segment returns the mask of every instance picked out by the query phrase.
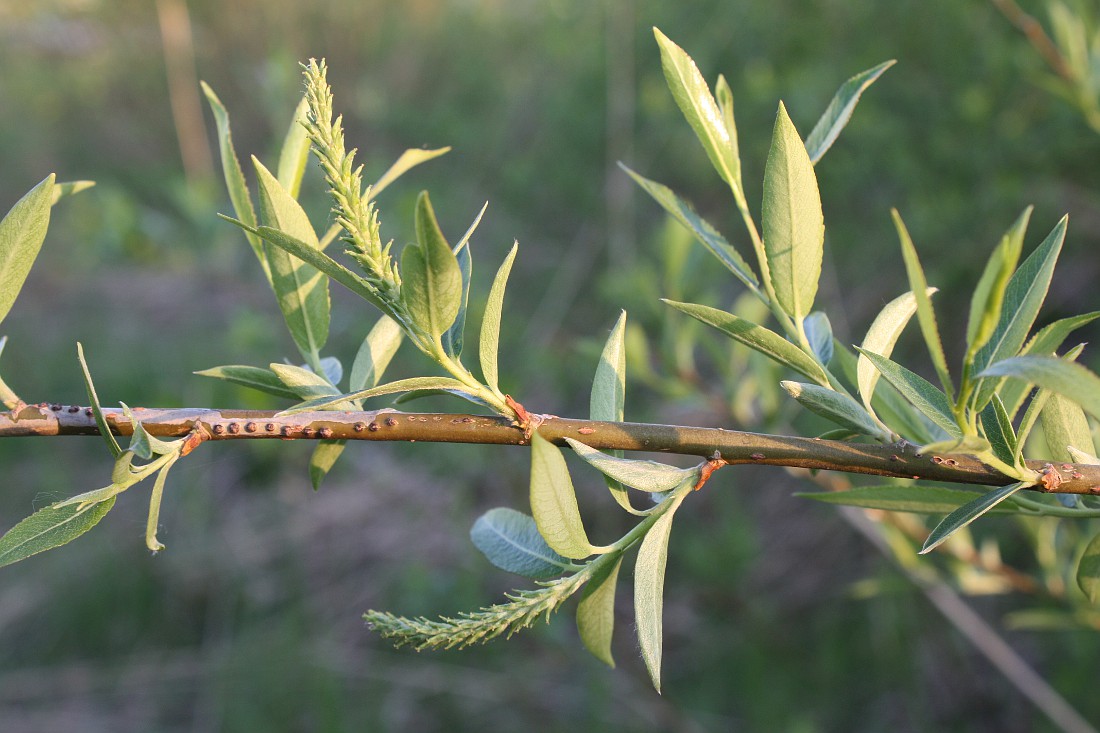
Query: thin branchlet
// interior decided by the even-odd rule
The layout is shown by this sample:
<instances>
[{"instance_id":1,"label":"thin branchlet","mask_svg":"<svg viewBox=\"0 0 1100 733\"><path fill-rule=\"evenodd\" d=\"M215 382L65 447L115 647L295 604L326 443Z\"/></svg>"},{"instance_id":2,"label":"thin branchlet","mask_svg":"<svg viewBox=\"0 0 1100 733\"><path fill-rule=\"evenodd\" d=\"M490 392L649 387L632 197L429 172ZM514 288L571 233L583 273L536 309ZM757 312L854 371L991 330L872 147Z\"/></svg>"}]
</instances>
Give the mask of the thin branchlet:
<instances>
[{"instance_id":1,"label":"thin branchlet","mask_svg":"<svg viewBox=\"0 0 1100 733\"><path fill-rule=\"evenodd\" d=\"M306 128L314 152L320 163L334 203L333 211L336 223L346 232L341 238L349 247L348 252L360 263L370 284L382 299L399 308L401 281L397 266L390 253L392 241L382 246L378 214L370 198L370 187L364 190L362 182L362 166L354 165L355 149L345 151L342 115L333 119L332 92L327 80L326 62L311 59L308 65L303 65L308 105Z\"/></svg>"},{"instance_id":2,"label":"thin branchlet","mask_svg":"<svg viewBox=\"0 0 1100 733\"><path fill-rule=\"evenodd\" d=\"M489 641L501 635L508 637L522 629L530 627L541 617L547 618L556 610L589 579L590 573L583 570L574 574L540 584L541 588L530 590L520 590L506 595L510 602L496 605L469 613L463 612L456 618L442 617L438 621L423 617L409 618L372 610L363 616L372 629L394 642L395 646L411 646L417 650L462 648Z\"/></svg>"}]
</instances>

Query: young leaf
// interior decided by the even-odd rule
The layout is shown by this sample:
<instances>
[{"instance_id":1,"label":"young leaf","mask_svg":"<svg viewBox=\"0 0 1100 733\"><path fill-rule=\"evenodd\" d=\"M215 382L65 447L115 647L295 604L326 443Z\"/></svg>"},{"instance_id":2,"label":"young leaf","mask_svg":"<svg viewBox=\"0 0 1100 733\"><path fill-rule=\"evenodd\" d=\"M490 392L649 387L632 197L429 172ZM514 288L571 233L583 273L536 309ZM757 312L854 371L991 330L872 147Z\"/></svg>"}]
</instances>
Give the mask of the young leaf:
<instances>
[{"instance_id":1,"label":"young leaf","mask_svg":"<svg viewBox=\"0 0 1100 733\"><path fill-rule=\"evenodd\" d=\"M616 553L613 561L597 570L591 579L586 582L577 609L576 617L578 630L581 641L591 654L612 668L616 667L611 652L611 646L614 624L615 593L618 573L622 562L622 553Z\"/></svg>"},{"instance_id":2,"label":"young leaf","mask_svg":"<svg viewBox=\"0 0 1100 733\"><path fill-rule=\"evenodd\" d=\"M345 407L336 407L341 404L383 395L429 389L450 390L466 393L469 389L462 383L455 379L447 377L430 376L407 378L359 391L327 397L319 397L308 400L278 413L279 416L286 416L308 411L332 409L352 409Z\"/></svg>"},{"instance_id":3,"label":"young leaf","mask_svg":"<svg viewBox=\"0 0 1100 733\"><path fill-rule=\"evenodd\" d=\"M321 375L331 384L335 386L339 384L343 377L343 366L341 361L335 356L320 358L319 364L321 371Z\"/></svg>"},{"instance_id":4,"label":"young leaf","mask_svg":"<svg viewBox=\"0 0 1100 733\"><path fill-rule=\"evenodd\" d=\"M1033 336L1021 350L1019 355L1053 355L1070 333L1100 317L1100 311L1061 319L1046 326ZM1015 415L1030 388L1029 384L1019 381L1011 381L999 386L999 393L1009 415ZM1005 380L990 380L994 384ZM982 382L983 387L990 383Z\"/></svg>"},{"instance_id":5,"label":"young leaf","mask_svg":"<svg viewBox=\"0 0 1100 733\"><path fill-rule=\"evenodd\" d=\"M298 199L301 183L308 160L310 148L310 144L304 123L308 109L308 98L303 96L296 108L281 148L277 170L278 181L285 191L294 199Z\"/></svg>"},{"instance_id":6,"label":"young leaf","mask_svg":"<svg viewBox=\"0 0 1100 733\"><path fill-rule=\"evenodd\" d=\"M382 316L376 322L361 345L353 362L349 380L349 387L352 392L376 386L402 342L403 332L398 324L387 316Z\"/></svg>"},{"instance_id":7,"label":"young leaf","mask_svg":"<svg viewBox=\"0 0 1100 733\"><path fill-rule=\"evenodd\" d=\"M811 161L816 164L835 141L848 122L863 92L887 69L897 62L889 60L850 78L838 89L822 116L806 139L805 146Z\"/></svg>"},{"instance_id":8,"label":"young leaf","mask_svg":"<svg viewBox=\"0 0 1100 733\"><path fill-rule=\"evenodd\" d=\"M953 416L952 406L947 396L928 381L904 367L880 355L858 348L860 353L868 358L879 372L912 404L934 423L945 431L950 437L960 438L962 434Z\"/></svg>"},{"instance_id":9,"label":"young leaf","mask_svg":"<svg viewBox=\"0 0 1100 733\"><path fill-rule=\"evenodd\" d=\"M972 297L967 330L968 358L972 356L989 341L1000 318L1006 287L1019 259L1027 224L1033 207L1028 207L1004 237L989 259Z\"/></svg>"},{"instance_id":10,"label":"young leaf","mask_svg":"<svg viewBox=\"0 0 1100 733\"><path fill-rule=\"evenodd\" d=\"M452 389L422 389L405 392L393 400L394 405L400 405L427 397L438 396L449 396L458 398L479 406L494 409L491 404L477 395L467 391Z\"/></svg>"},{"instance_id":11,"label":"young leaf","mask_svg":"<svg viewBox=\"0 0 1100 733\"><path fill-rule=\"evenodd\" d=\"M86 390L99 432L104 439L112 456L117 459L123 452L111 430L104 416L84 355L82 344L78 341L77 346L78 360L82 369Z\"/></svg>"},{"instance_id":12,"label":"young leaf","mask_svg":"<svg viewBox=\"0 0 1100 733\"><path fill-rule=\"evenodd\" d=\"M979 496L977 492L916 484L892 484L888 485L859 487L843 491L795 493L797 497L807 498L826 503L880 510L926 514L947 514L972 502ZM1004 505L991 511L998 512L1010 512L1012 504L1010 500Z\"/></svg>"},{"instance_id":13,"label":"young leaf","mask_svg":"<svg viewBox=\"0 0 1100 733\"><path fill-rule=\"evenodd\" d=\"M969 524L1030 484L1026 482L1019 482L995 490L980 496L969 503L955 510L949 514L939 523L926 540L919 554L926 554L946 540L955 532Z\"/></svg>"},{"instance_id":14,"label":"young leaf","mask_svg":"<svg viewBox=\"0 0 1100 733\"><path fill-rule=\"evenodd\" d=\"M736 143L723 121L723 117L705 81L694 62L682 49L670 40L659 29L653 28L660 50L664 74L670 90L678 106L696 134L709 158L721 177L733 188L740 190L740 162Z\"/></svg>"},{"instance_id":15,"label":"young leaf","mask_svg":"<svg viewBox=\"0 0 1100 733\"><path fill-rule=\"evenodd\" d=\"M812 309L821 272L824 238L824 224L819 191L814 169L802 141L788 115L785 106L780 103L766 165L763 190L762 225L768 270L779 306L797 321L801 321Z\"/></svg>"},{"instance_id":16,"label":"young leaf","mask_svg":"<svg viewBox=\"0 0 1100 733\"><path fill-rule=\"evenodd\" d=\"M490 510L477 519L470 531L471 540L492 564L503 570L534 579L545 579L555 577L570 569L571 563L552 549L540 535L534 519L527 515L509 508L500 507Z\"/></svg>"},{"instance_id":17,"label":"young leaf","mask_svg":"<svg viewBox=\"0 0 1100 733\"><path fill-rule=\"evenodd\" d=\"M461 356L464 345L464 332L470 285L472 273L472 257L469 245L469 239L478 226L488 205L487 201L465 234L453 250L462 276L461 285L461 298L458 312L454 322L441 338L445 352L457 359Z\"/></svg>"},{"instance_id":18,"label":"young leaf","mask_svg":"<svg viewBox=\"0 0 1100 733\"><path fill-rule=\"evenodd\" d=\"M149 510L147 518L146 535L146 545L151 552L156 553L166 548L158 539L157 532L159 525L159 517L166 480L175 458L167 462L158 472L151 492Z\"/></svg>"},{"instance_id":19,"label":"young leaf","mask_svg":"<svg viewBox=\"0 0 1100 733\"><path fill-rule=\"evenodd\" d=\"M44 241L49 224L55 177L52 173L16 202L0 222L0 322L8 314L27 277Z\"/></svg>"},{"instance_id":20,"label":"young leaf","mask_svg":"<svg viewBox=\"0 0 1100 733\"><path fill-rule=\"evenodd\" d=\"M861 405L845 394L815 385L789 381L781 381L780 385L805 408L861 435L870 435L888 442L890 437L876 423Z\"/></svg>"},{"instance_id":21,"label":"young leaf","mask_svg":"<svg viewBox=\"0 0 1100 733\"><path fill-rule=\"evenodd\" d=\"M142 459L147 461L156 456L178 453L179 440L163 441L149 434L142 424L135 418L130 408L124 403L120 403L125 417L130 421L133 427L133 431L130 444L127 450Z\"/></svg>"},{"instance_id":22,"label":"young leaf","mask_svg":"<svg viewBox=\"0 0 1100 733\"><path fill-rule=\"evenodd\" d=\"M1078 566L1076 577L1078 585L1092 604L1100 606L1100 534L1096 534L1087 546Z\"/></svg>"},{"instance_id":23,"label":"young leaf","mask_svg":"<svg viewBox=\"0 0 1100 733\"><path fill-rule=\"evenodd\" d=\"M532 437L531 450L531 461L530 500L533 516L540 532L550 547L563 556L573 559L584 559L596 551L587 538L580 515L574 490L564 458L558 448L535 432Z\"/></svg>"},{"instance_id":24,"label":"young leaf","mask_svg":"<svg viewBox=\"0 0 1100 733\"><path fill-rule=\"evenodd\" d=\"M1018 451L1018 441L1009 416L1000 398L995 394L990 403L981 411L980 418L984 432L996 457L1009 465L1013 465Z\"/></svg>"},{"instance_id":25,"label":"young leaf","mask_svg":"<svg viewBox=\"0 0 1100 733\"><path fill-rule=\"evenodd\" d=\"M907 292L887 304L874 319L863 340L862 349L889 358L902 331L916 311L916 300L911 292ZM880 373L866 356L860 355L857 364L857 387L864 404L869 410ZM928 288L928 294L935 292L935 288Z\"/></svg>"},{"instance_id":26,"label":"young leaf","mask_svg":"<svg viewBox=\"0 0 1100 733\"><path fill-rule=\"evenodd\" d=\"M683 469L653 461L629 459L608 455L566 436L566 441L581 458L608 477L640 491L651 493L664 493L696 477L699 472L695 469Z\"/></svg>"},{"instance_id":27,"label":"young leaf","mask_svg":"<svg viewBox=\"0 0 1100 733\"><path fill-rule=\"evenodd\" d=\"M437 149L406 149L394 164L370 187L368 200L372 199L377 196L396 179L412 168L449 152L452 147L445 147Z\"/></svg>"},{"instance_id":28,"label":"young leaf","mask_svg":"<svg viewBox=\"0 0 1100 733\"><path fill-rule=\"evenodd\" d=\"M1083 408L1086 412L1100 419L1100 377L1081 365L1055 357L1030 355L1014 357L992 364L979 375L984 377L999 376L1009 377L1021 380L1062 395Z\"/></svg>"},{"instance_id":29,"label":"young leaf","mask_svg":"<svg viewBox=\"0 0 1100 733\"><path fill-rule=\"evenodd\" d=\"M811 349L821 364L827 366L832 359L834 352L834 341L830 322L826 314L821 311L814 311L807 316L803 324Z\"/></svg>"},{"instance_id":30,"label":"young leaf","mask_svg":"<svg viewBox=\"0 0 1100 733\"><path fill-rule=\"evenodd\" d=\"M462 274L456 257L440 230L427 193L422 191L417 201L416 226L418 244L406 247L402 257L402 268L405 278L402 294L408 309L419 326L434 339L439 339L455 321L460 306L462 291Z\"/></svg>"},{"instance_id":31,"label":"young leaf","mask_svg":"<svg viewBox=\"0 0 1100 733\"><path fill-rule=\"evenodd\" d=\"M637 632L643 658L655 689L661 693L661 666L663 639L663 594L668 544L673 517L681 499L673 499L676 503L669 507L644 537L636 559L634 596Z\"/></svg>"},{"instance_id":32,"label":"young leaf","mask_svg":"<svg viewBox=\"0 0 1100 733\"><path fill-rule=\"evenodd\" d=\"M942 386L949 402L954 401L954 388L946 362L926 279L911 238L897 210L893 208L891 212L897 230L911 290L915 297L918 321L934 366Z\"/></svg>"},{"instance_id":33,"label":"young leaf","mask_svg":"<svg viewBox=\"0 0 1100 733\"><path fill-rule=\"evenodd\" d=\"M829 386L828 378L820 365L801 350L771 330L723 311L703 305L684 303L663 299L662 301L682 312L725 333L732 338L764 354L773 360L806 376L823 386Z\"/></svg>"},{"instance_id":34,"label":"young leaf","mask_svg":"<svg viewBox=\"0 0 1100 733\"><path fill-rule=\"evenodd\" d=\"M114 506L115 498L111 497L105 501L82 507L76 504L56 508L51 506L41 509L17 524L0 538L0 566L9 565L33 555L68 543L94 527Z\"/></svg>"},{"instance_id":35,"label":"young leaf","mask_svg":"<svg viewBox=\"0 0 1100 733\"><path fill-rule=\"evenodd\" d=\"M219 379L240 385L282 398L294 400L299 399L297 394L287 388L279 378L270 370L257 367L242 365L225 365L194 372L194 374Z\"/></svg>"},{"instance_id":36,"label":"young leaf","mask_svg":"<svg viewBox=\"0 0 1100 733\"><path fill-rule=\"evenodd\" d=\"M297 346L306 359L315 359L327 340L330 318L330 301L327 277L314 267L292 256L278 247L265 242L265 256L269 264L271 285L289 330ZM261 221L265 225L281 231L315 249L320 249L317 237L303 209L258 159L252 157L259 181Z\"/></svg>"},{"instance_id":37,"label":"young leaf","mask_svg":"<svg viewBox=\"0 0 1100 733\"><path fill-rule=\"evenodd\" d=\"M715 87L715 98L722 116L722 121L728 133L733 158L738 160L738 168L736 172L736 186L742 189L739 159L738 138L734 112L734 101L732 92L724 75L719 74Z\"/></svg>"},{"instance_id":38,"label":"young leaf","mask_svg":"<svg viewBox=\"0 0 1100 733\"><path fill-rule=\"evenodd\" d=\"M332 397L340 395L339 390L323 377L308 369L293 365L277 363L273 363L268 366L288 389L295 393L299 399L310 400L315 398Z\"/></svg>"},{"instance_id":39,"label":"young leaf","mask_svg":"<svg viewBox=\"0 0 1100 733\"><path fill-rule=\"evenodd\" d=\"M260 262L266 275L268 272L268 265L265 258L262 243L255 231L257 223L251 199L243 173L233 145L228 112L212 89L204 82L200 82L202 88L214 116L218 132L220 155L224 177L232 206L238 220L245 225L246 238Z\"/></svg>"},{"instance_id":40,"label":"young leaf","mask_svg":"<svg viewBox=\"0 0 1100 733\"><path fill-rule=\"evenodd\" d=\"M479 351L481 368L487 386L499 395L498 376L498 363L499 335L504 295L510 272L518 250L518 243L514 243L512 248L497 272L492 285L485 308L480 334Z\"/></svg>"},{"instance_id":41,"label":"young leaf","mask_svg":"<svg viewBox=\"0 0 1100 733\"><path fill-rule=\"evenodd\" d=\"M642 176L619 162L620 167L645 191L674 218L689 230L704 247L752 291L759 294L759 283L750 266L742 257L713 226L699 216L690 205L667 187Z\"/></svg>"},{"instance_id":42,"label":"young leaf","mask_svg":"<svg viewBox=\"0 0 1100 733\"><path fill-rule=\"evenodd\" d=\"M974 373L981 372L987 365L1015 356L1024 342L1046 296L1064 240L1068 218L1063 217L1043 242L1020 266L1013 275L1005 291L1001 315L996 329L988 342L979 350L974 359ZM989 380L981 384L975 402L977 409L983 407L997 387L999 380ZM1006 407L1011 408L1014 402L1004 399Z\"/></svg>"},{"instance_id":43,"label":"young leaf","mask_svg":"<svg viewBox=\"0 0 1100 733\"><path fill-rule=\"evenodd\" d=\"M309 473L312 486L315 491L319 489L323 481L343 452L347 441L343 440L321 440L313 450L309 463Z\"/></svg>"}]
</instances>

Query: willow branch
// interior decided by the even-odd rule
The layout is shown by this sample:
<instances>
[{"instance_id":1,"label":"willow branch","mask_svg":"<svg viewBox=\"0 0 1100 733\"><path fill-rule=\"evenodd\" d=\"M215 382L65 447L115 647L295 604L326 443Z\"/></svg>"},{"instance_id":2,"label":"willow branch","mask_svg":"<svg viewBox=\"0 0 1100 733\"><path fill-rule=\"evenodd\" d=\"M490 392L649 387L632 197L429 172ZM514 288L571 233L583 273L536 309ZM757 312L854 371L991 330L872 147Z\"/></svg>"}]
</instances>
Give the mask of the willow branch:
<instances>
[{"instance_id":1,"label":"willow branch","mask_svg":"<svg viewBox=\"0 0 1100 733\"><path fill-rule=\"evenodd\" d=\"M919 447L904 441L887 445L762 434L723 429L656 424L607 422L549 417L538 427L541 436L561 446L569 436L597 449L661 452L712 458L716 454L730 464L772 465L978 485L1004 485L1017 481L967 454L920 454ZM385 409L365 412L339 411L308 412L282 416L274 411L133 408L133 414L151 435L168 438L190 436L196 445L206 440L323 439L522 445L530 443L523 429L503 417L444 413L408 413ZM44 403L26 406L16 413L0 413L0 438L23 436L97 435L97 429L90 407ZM1100 495L1100 466L1028 461L1028 466L1043 475L1043 483L1030 488L1047 493ZM119 409L104 409L106 420L113 433L124 437L132 433L132 426Z\"/></svg>"}]
</instances>

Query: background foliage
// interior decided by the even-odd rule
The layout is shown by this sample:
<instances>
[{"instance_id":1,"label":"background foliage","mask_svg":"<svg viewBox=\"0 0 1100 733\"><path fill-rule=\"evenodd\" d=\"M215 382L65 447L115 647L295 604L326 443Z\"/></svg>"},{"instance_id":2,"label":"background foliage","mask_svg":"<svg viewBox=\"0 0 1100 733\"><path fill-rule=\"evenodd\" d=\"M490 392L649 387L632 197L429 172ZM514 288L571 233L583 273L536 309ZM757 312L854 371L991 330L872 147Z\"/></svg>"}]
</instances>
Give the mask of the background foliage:
<instances>
[{"instance_id":1,"label":"background foliage","mask_svg":"<svg viewBox=\"0 0 1100 733\"><path fill-rule=\"evenodd\" d=\"M800 129L808 128L842 79L891 57L900 61L873 87L819 174L828 227L823 292L840 339L851 342L905 282L888 209L898 205L919 247L942 313L962 312L986 254L1026 203L1044 225L1070 212L1070 236L1042 322L1089 308L1100 226L1100 136L1034 84L1042 64L990 5L976 2L581 3L433 0L312 4L189 2L197 68L231 110L238 152L271 159L300 90L297 60L324 55L371 181L406 147L453 145L455 152L413 172L385 193L385 235L409 241L415 193L425 186L452 241L486 199L491 205L473 243L482 264L500 262L514 238L523 244L506 307L527 321L502 333L504 387L535 410L583 415L598 348L622 306L665 348L652 378L631 382L628 418L736 426L713 353L689 354L662 330L657 295L729 305L729 281L662 221L614 163L619 159L686 194L724 232L736 232L731 206L665 89L649 27L656 24L692 54L709 80L724 72L736 94L748 199L755 209L776 99L782 96ZM7 729L149 730L342 730L357 726L426 730L522 727L703 730L715 728L1031 730L1044 724L892 567L830 510L789 497L799 485L774 469L726 485L722 473L679 516L667 589L665 697L656 698L633 652L611 674L576 646L568 617L510 644L454 654L412 655L393 651L363 631L358 612L368 607L439 613L480 605L513 583L482 561L465 537L471 521L487 506L523 504L527 454L506 449L357 445L318 495L308 491L305 446L213 446L175 470L162 536L172 550L153 559L134 552L144 528L140 502L118 509L92 539L7 570L0 592L0 716ZM212 216L228 209L219 179L194 160L187 181L171 111L156 4L59 0L0 5L0 162L0 200L11 202L48 171L100 183L56 213L42 257L6 323L5 373L25 398L83 401L73 342L83 340L102 397L139 405L262 405L258 397L189 375L214 363L264 363L294 351L239 232ZM0 455L11 489L0 496L0 516L11 517L73 492L107 469L98 446L4 442ZM1095 633L1012 634L1010 638L1088 718L1100 715L1091 687ZM365 323L334 320L331 336L351 358ZM312 165L304 200L318 222L328 206ZM1018 604L1010 594L975 601L994 620ZM964 320L942 323L949 350L962 342ZM593 480L580 501L602 502L602 488ZM486 291L493 266L483 264L474 288ZM898 348L920 354L919 338L909 332ZM594 537L623 529L590 525ZM992 519L988 531L1019 532Z\"/></svg>"}]
</instances>

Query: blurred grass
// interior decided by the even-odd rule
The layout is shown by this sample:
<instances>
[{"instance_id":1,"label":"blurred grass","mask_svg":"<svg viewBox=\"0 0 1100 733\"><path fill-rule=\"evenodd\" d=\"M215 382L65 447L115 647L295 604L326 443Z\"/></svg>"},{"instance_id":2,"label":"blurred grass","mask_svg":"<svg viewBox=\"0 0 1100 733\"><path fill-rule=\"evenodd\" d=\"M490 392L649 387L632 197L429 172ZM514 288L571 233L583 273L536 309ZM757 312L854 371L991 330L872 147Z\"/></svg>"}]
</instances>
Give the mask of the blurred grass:
<instances>
[{"instance_id":1,"label":"blurred grass","mask_svg":"<svg viewBox=\"0 0 1100 733\"><path fill-rule=\"evenodd\" d=\"M391 650L364 629L358 614L370 606L431 615L490 603L514 582L484 563L464 537L477 513L497 504L524 507L526 455L506 449L355 445L319 494L308 491L306 446L207 446L173 472L161 521L167 552L152 558L143 550L142 488L80 543L5 570L0 590L0 719L3 731L660 730L1042 730L1045 724L890 567L828 509L790 499L796 483L779 472L722 474L683 513L673 534L667 597L665 696L653 695L636 655L627 587L621 589L614 673L586 656L567 615L511 641L462 653L422 654ZM231 110L238 153L271 159L300 90L297 61L325 55L350 144L359 146L371 180L406 147L454 145L454 153L415 171L382 196L384 234L409 240L414 195L428 187L446 232L455 239L486 199L491 205L475 239L475 292L482 292L514 238L522 245L504 315L503 387L546 412L583 414L597 344L621 308L653 310L655 252L663 227L656 206L638 196L619 201L616 158L686 194L735 243L744 244L730 204L666 91L649 27L656 25L693 55L709 80L725 72L736 97L749 200L755 207L777 98L805 134L842 80L889 57L901 61L872 88L819 170L830 246L821 297L842 340L856 341L878 307L906 287L888 207L900 207L921 252L943 314L961 312L988 250L1026 204L1037 204L1029 248L1068 210L1071 233L1044 320L1083 310L1100 267L1100 138L1031 83L1040 64L988 4L945 0L695 3L460 0L286 2L189 2L197 68ZM43 0L0 4L0 201L12 201L49 171L100 185L59 207L43 255L5 326L4 376L28 400L84 401L73 345L82 339L102 397L138 405L269 405L262 399L190 376L191 371L223 363L267 363L291 354L292 346L243 238L213 215L229 208L218 179L185 181L169 101L155 5L137 0ZM109 472L98 443L77 440L0 443L8 489L0 497L3 527L51 499L98 486ZM1089 718L1100 715L1089 681L1098 644L1092 634L1064 633L1009 637ZM710 391L672 404L633 384L627 417L726 422ZM332 349L348 362L374 315L336 291ZM577 475L594 536L622 527L591 476ZM728 301L735 291L700 262L690 284ZM303 198L318 223L328 207L313 171ZM1019 599L989 597L978 605L994 620ZM870 576L880 593L857 601L849 586ZM630 122L609 138L609 108L618 105ZM424 364L404 353L392 373L407 374ZM941 316L956 346L964 325Z\"/></svg>"}]
</instances>

